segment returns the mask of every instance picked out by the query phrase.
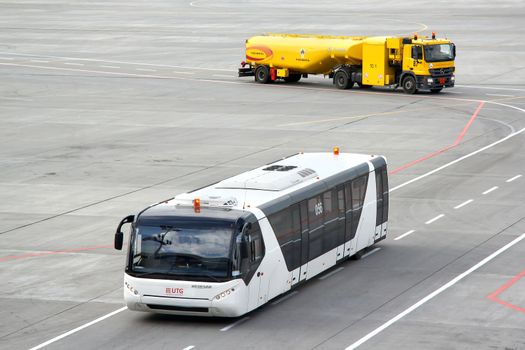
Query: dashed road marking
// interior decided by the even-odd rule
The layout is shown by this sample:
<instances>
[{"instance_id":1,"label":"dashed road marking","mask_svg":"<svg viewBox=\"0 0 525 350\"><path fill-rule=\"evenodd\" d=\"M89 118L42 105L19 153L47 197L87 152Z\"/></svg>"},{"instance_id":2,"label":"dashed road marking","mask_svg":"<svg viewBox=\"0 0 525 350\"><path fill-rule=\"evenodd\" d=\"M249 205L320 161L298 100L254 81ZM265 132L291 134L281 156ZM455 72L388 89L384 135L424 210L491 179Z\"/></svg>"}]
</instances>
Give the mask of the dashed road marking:
<instances>
[{"instance_id":1,"label":"dashed road marking","mask_svg":"<svg viewBox=\"0 0 525 350\"><path fill-rule=\"evenodd\" d=\"M336 269L320 277L319 276L319 280L323 280L339 272L344 269L344 267L340 267Z\"/></svg>"},{"instance_id":2,"label":"dashed road marking","mask_svg":"<svg viewBox=\"0 0 525 350\"><path fill-rule=\"evenodd\" d=\"M219 330L222 332L227 331L236 326L248 320L249 318L250 317L245 317L241 319Z\"/></svg>"},{"instance_id":3,"label":"dashed road marking","mask_svg":"<svg viewBox=\"0 0 525 350\"><path fill-rule=\"evenodd\" d=\"M523 176L520 174L518 175L517 175L505 181L508 183L509 183Z\"/></svg>"},{"instance_id":4,"label":"dashed road marking","mask_svg":"<svg viewBox=\"0 0 525 350\"><path fill-rule=\"evenodd\" d=\"M499 187L497 186L495 186L487 190L482 193L484 195L488 194L498 189Z\"/></svg>"},{"instance_id":5,"label":"dashed road marking","mask_svg":"<svg viewBox=\"0 0 525 350\"><path fill-rule=\"evenodd\" d=\"M403 234L398 237L397 237L393 240L399 240L415 232L415 230L411 230L407 231L407 232Z\"/></svg>"},{"instance_id":6,"label":"dashed road marking","mask_svg":"<svg viewBox=\"0 0 525 350\"><path fill-rule=\"evenodd\" d=\"M152 72L156 72L158 70L153 69L143 68L135 68L135 70L140 71Z\"/></svg>"},{"instance_id":7,"label":"dashed road marking","mask_svg":"<svg viewBox=\"0 0 525 350\"><path fill-rule=\"evenodd\" d=\"M474 200L472 199L468 199L470 200L467 200L464 202L454 207L454 209L458 209L463 207L473 202Z\"/></svg>"},{"instance_id":8,"label":"dashed road marking","mask_svg":"<svg viewBox=\"0 0 525 350\"><path fill-rule=\"evenodd\" d=\"M446 215L444 214L439 214L439 215L431 219L424 223L427 225L428 225L440 219Z\"/></svg>"},{"instance_id":9,"label":"dashed road marking","mask_svg":"<svg viewBox=\"0 0 525 350\"><path fill-rule=\"evenodd\" d=\"M190 350L194 348L196 346L193 345L191 345L186 347L182 350Z\"/></svg>"},{"instance_id":10,"label":"dashed road marking","mask_svg":"<svg viewBox=\"0 0 525 350\"><path fill-rule=\"evenodd\" d=\"M272 301L272 305L276 305L292 297L298 293L297 291L293 291L291 292L283 297L282 297L277 300L273 302Z\"/></svg>"},{"instance_id":11,"label":"dashed road marking","mask_svg":"<svg viewBox=\"0 0 525 350\"><path fill-rule=\"evenodd\" d=\"M361 257L361 259L365 258L375 253L380 250L382 249L378 247L369 252L365 254Z\"/></svg>"}]
</instances>

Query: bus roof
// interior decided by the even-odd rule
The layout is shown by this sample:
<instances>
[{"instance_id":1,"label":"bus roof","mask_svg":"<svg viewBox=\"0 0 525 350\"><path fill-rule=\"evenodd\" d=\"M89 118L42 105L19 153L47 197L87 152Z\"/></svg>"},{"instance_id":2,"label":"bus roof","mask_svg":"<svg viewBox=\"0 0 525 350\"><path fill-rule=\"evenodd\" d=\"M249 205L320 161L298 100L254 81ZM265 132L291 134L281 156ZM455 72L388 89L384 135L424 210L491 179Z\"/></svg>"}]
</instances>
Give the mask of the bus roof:
<instances>
[{"instance_id":1,"label":"bus roof","mask_svg":"<svg viewBox=\"0 0 525 350\"><path fill-rule=\"evenodd\" d=\"M382 164L386 164L386 160L381 156L344 153L336 154L324 152L325 153L300 153L226 179L214 184L192 191L178 195L174 199L160 204L169 206L178 205L193 206L193 201L198 198L202 207L228 207L234 209L243 209L252 207L266 207L272 203L280 202L279 207L294 200L295 202L309 197L313 194L318 193L335 185L369 172Z\"/></svg>"}]
</instances>

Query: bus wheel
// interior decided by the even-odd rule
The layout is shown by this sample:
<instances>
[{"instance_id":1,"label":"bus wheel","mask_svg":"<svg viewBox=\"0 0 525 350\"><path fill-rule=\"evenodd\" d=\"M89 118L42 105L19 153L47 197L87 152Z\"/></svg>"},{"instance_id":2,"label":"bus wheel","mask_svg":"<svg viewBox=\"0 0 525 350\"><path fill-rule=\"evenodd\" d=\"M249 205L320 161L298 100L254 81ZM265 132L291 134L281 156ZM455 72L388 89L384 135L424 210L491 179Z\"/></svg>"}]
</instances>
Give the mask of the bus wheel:
<instances>
[{"instance_id":1,"label":"bus wheel","mask_svg":"<svg viewBox=\"0 0 525 350\"><path fill-rule=\"evenodd\" d=\"M301 74L289 74L289 76L283 78L285 82L292 83L298 82L301 78Z\"/></svg>"},{"instance_id":2,"label":"bus wheel","mask_svg":"<svg viewBox=\"0 0 525 350\"><path fill-rule=\"evenodd\" d=\"M352 87L354 83L349 77L347 73L346 72L342 70L338 70L335 74L333 80L334 78L334 83L337 88L340 89L347 89Z\"/></svg>"},{"instance_id":3,"label":"bus wheel","mask_svg":"<svg viewBox=\"0 0 525 350\"><path fill-rule=\"evenodd\" d=\"M365 253L365 249L363 249L357 252L353 255L351 257L352 260L360 260L364 254Z\"/></svg>"},{"instance_id":4,"label":"bus wheel","mask_svg":"<svg viewBox=\"0 0 525 350\"><path fill-rule=\"evenodd\" d=\"M269 82L270 80L269 68L267 66L261 65L257 67L255 71L255 81L260 83L265 84Z\"/></svg>"},{"instance_id":5,"label":"bus wheel","mask_svg":"<svg viewBox=\"0 0 525 350\"><path fill-rule=\"evenodd\" d=\"M443 88L434 88L430 89L431 93L437 93L441 92Z\"/></svg>"},{"instance_id":6,"label":"bus wheel","mask_svg":"<svg viewBox=\"0 0 525 350\"><path fill-rule=\"evenodd\" d=\"M408 94L413 94L417 92L417 88L416 81L414 77L410 75L408 75L403 79L402 86L404 92Z\"/></svg>"}]
</instances>

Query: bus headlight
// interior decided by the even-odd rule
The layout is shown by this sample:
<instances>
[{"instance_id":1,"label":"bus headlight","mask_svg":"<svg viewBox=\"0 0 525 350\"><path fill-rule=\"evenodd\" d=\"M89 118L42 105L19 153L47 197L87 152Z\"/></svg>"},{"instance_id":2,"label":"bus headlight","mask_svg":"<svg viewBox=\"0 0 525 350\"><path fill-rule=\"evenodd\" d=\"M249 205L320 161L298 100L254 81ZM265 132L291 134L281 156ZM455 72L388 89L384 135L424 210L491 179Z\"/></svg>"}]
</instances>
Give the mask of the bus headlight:
<instances>
[{"instance_id":1,"label":"bus headlight","mask_svg":"<svg viewBox=\"0 0 525 350\"><path fill-rule=\"evenodd\" d=\"M232 287L218 294L213 298L216 300L220 300L228 296L234 292L235 291L235 287Z\"/></svg>"},{"instance_id":2,"label":"bus headlight","mask_svg":"<svg viewBox=\"0 0 525 350\"><path fill-rule=\"evenodd\" d=\"M127 282L125 282L125 286L127 287L129 291L135 295L138 295L139 294L138 290L137 290Z\"/></svg>"}]
</instances>

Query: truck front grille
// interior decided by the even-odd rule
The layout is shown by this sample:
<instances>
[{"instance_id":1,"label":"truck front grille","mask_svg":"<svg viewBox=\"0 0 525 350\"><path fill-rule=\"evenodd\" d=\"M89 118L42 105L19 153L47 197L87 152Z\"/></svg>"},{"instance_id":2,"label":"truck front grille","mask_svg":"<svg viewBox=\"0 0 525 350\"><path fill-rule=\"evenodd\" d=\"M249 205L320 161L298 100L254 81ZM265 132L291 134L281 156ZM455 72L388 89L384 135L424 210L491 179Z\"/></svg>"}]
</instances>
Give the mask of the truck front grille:
<instances>
[{"instance_id":1,"label":"truck front grille","mask_svg":"<svg viewBox=\"0 0 525 350\"><path fill-rule=\"evenodd\" d=\"M433 77L447 76L452 75L454 71L454 67L450 67L446 68L441 68L433 69L429 69L430 73Z\"/></svg>"}]
</instances>

